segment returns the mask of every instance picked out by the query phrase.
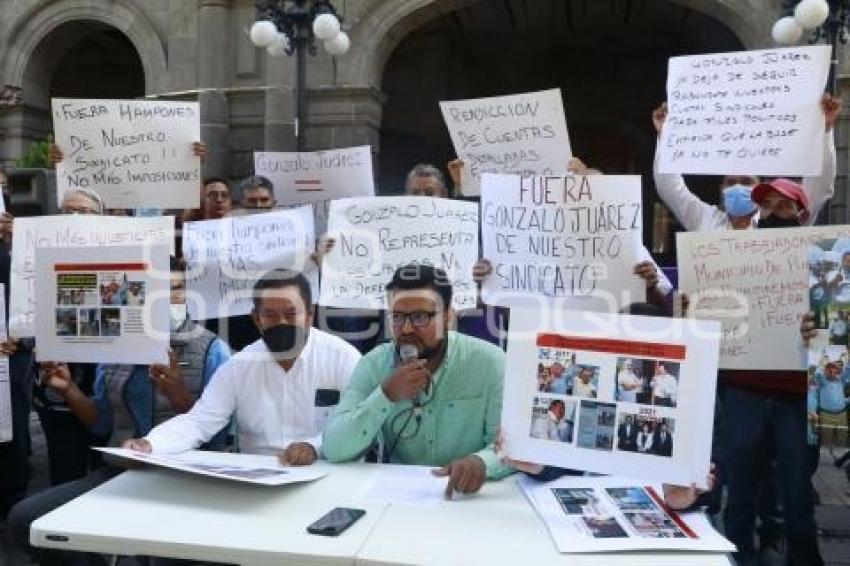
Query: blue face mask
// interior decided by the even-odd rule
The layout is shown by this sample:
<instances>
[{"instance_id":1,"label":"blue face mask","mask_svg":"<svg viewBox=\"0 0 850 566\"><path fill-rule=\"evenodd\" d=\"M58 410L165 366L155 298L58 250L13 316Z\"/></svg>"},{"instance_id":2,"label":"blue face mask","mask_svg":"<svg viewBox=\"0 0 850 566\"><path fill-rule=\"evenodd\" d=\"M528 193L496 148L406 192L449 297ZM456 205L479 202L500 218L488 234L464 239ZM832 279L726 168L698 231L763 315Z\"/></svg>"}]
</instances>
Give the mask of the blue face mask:
<instances>
[{"instance_id":1,"label":"blue face mask","mask_svg":"<svg viewBox=\"0 0 850 566\"><path fill-rule=\"evenodd\" d=\"M751 197L752 188L744 185L733 185L723 190L723 197L724 209L728 215L739 217L748 216L754 213L757 208Z\"/></svg>"}]
</instances>

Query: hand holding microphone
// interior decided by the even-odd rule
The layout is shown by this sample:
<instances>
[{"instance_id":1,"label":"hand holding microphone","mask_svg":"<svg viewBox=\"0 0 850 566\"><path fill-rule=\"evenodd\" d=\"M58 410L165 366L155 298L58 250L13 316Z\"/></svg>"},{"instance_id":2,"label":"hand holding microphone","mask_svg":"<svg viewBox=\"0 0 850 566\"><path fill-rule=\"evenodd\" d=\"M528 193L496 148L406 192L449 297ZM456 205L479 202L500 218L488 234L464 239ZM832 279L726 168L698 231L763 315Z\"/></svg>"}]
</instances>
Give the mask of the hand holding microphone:
<instances>
[{"instance_id":1,"label":"hand holding microphone","mask_svg":"<svg viewBox=\"0 0 850 566\"><path fill-rule=\"evenodd\" d=\"M418 359L419 353L415 345L405 344L399 348L399 355L401 363L391 375L384 381L382 388L384 393L393 403L406 399L413 399L428 386L431 376L430 372L426 368L428 361Z\"/></svg>"}]
</instances>

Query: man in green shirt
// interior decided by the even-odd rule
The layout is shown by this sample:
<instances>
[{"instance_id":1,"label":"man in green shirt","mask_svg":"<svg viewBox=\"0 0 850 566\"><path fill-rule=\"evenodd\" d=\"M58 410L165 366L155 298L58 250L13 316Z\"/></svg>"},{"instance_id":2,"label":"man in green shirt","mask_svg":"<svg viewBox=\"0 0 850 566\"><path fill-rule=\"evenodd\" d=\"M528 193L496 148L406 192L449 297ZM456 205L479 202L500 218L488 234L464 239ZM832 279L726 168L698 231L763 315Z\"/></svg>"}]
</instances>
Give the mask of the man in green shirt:
<instances>
[{"instance_id":1,"label":"man in green shirt","mask_svg":"<svg viewBox=\"0 0 850 566\"><path fill-rule=\"evenodd\" d=\"M425 265L405 265L397 270L387 287L393 341L376 347L359 362L337 408L326 424L322 449L327 460L338 462L360 458L378 439L388 462L436 466L435 475L449 477L445 496L450 499L453 492L473 493L478 491L486 479L498 479L512 472L501 464L493 449L500 418L505 355L501 349L484 341L449 330L453 319L452 286L443 270Z\"/></svg>"}]
</instances>

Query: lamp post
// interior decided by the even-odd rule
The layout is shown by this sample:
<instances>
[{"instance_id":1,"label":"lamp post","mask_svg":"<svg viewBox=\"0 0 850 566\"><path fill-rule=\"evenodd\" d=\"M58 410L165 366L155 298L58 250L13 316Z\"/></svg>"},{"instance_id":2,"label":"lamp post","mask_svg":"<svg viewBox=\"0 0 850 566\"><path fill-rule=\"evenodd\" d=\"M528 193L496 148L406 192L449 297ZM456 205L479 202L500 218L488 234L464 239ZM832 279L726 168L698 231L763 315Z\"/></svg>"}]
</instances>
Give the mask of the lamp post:
<instances>
[{"instance_id":1,"label":"lamp post","mask_svg":"<svg viewBox=\"0 0 850 566\"><path fill-rule=\"evenodd\" d=\"M304 148L304 137L307 112L306 63L306 54L317 55L316 40L322 41L325 49L330 55L336 56L345 54L350 46L350 40L347 34L341 30L341 20L330 0L275 0L256 2L258 18L250 30L250 37L255 46L266 49L271 57L296 56L296 108L295 131L297 150L301 152Z\"/></svg>"},{"instance_id":2,"label":"lamp post","mask_svg":"<svg viewBox=\"0 0 850 566\"><path fill-rule=\"evenodd\" d=\"M772 31L773 39L778 43L784 45L791 45L797 43L807 31L810 35L809 43L816 43L823 37L831 47L831 59L827 89L830 94L835 95L837 90L836 75L838 61L837 52L838 43L847 44L847 29L850 22L850 0L803 0L798 3L794 0L784 0L783 9L786 15L775 22Z\"/></svg>"}]
</instances>

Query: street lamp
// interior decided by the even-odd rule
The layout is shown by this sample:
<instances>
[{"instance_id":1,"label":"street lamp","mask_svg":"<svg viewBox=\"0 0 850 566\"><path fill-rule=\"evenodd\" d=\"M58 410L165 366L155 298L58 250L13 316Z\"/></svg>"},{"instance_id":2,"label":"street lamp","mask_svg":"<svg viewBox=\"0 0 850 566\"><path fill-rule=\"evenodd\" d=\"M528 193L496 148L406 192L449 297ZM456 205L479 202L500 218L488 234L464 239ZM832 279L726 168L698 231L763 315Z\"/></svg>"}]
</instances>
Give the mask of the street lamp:
<instances>
[{"instance_id":1,"label":"street lamp","mask_svg":"<svg viewBox=\"0 0 850 566\"><path fill-rule=\"evenodd\" d=\"M786 15L775 22L772 31L773 39L778 43L784 45L792 45L797 43L807 31L810 35L809 42L814 43L819 41L823 37L831 47L831 61L827 89L830 94L836 94L837 46L839 41L843 44L847 44L847 29L850 22L850 0L803 0L798 3L794 0L784 0L783 5L783 11Z\"/></svg>"},{"instance_id":2,"label":"street lamp","mask_svg":"<svg viewBox=\"0 0 850 566\"><path fill-rule=\"evenodd\" d=\"M322 41L325 49L332 56L344 55L350 47L350 38L341 28L341 20L330 0L275 0L255 2L259 20L253 24L249 35L255 46L266 49L271 57L296 56L296 109L295 132L298 152L304 150L304 135L307 111L306 70L306 54L317 55L316 40Z\"/></svg>"}]
</instances>

